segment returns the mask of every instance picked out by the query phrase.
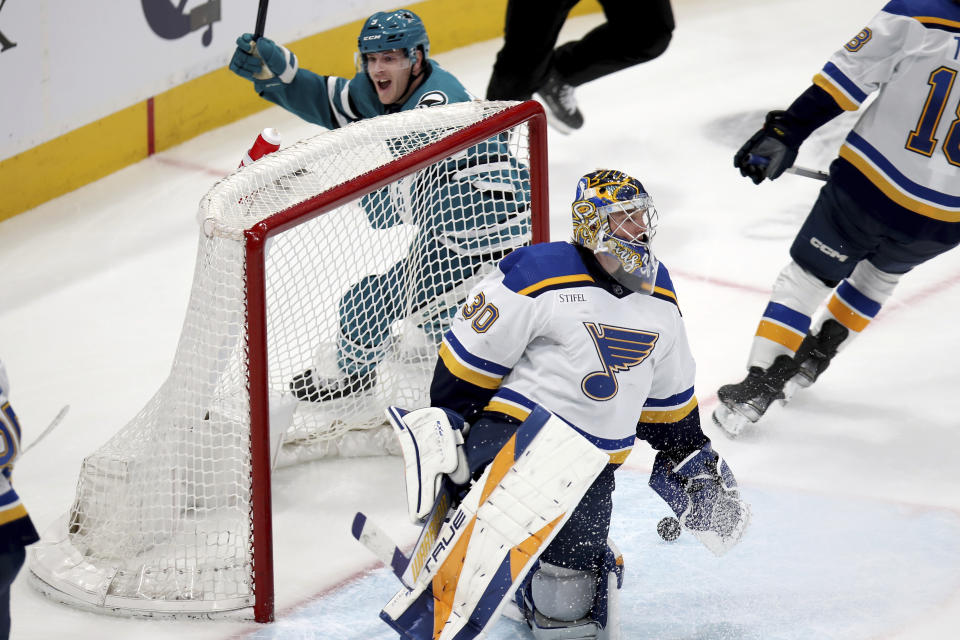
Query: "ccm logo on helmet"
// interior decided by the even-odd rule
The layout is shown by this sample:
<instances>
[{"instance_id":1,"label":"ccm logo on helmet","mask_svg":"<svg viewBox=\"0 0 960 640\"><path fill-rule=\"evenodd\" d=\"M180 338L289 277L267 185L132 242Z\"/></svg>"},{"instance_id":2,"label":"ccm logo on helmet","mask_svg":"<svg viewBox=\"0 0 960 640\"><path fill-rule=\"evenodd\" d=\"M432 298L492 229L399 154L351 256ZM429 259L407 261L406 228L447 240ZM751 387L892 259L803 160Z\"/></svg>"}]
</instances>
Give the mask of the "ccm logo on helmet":
<instances>
[{"instance_id":1,"label":"ccm logo on helmet","mask_svg":"<svg viewBox=\"0 0 960 640\"><path fill-rule=\"evenodd\" d=\"M812 237L810 241L811 245L818 249L829 257L834 258L841 262L845 262L848 258L848 256L841 253L825 244L815 237Z\"/></svg>"}]
</instances>

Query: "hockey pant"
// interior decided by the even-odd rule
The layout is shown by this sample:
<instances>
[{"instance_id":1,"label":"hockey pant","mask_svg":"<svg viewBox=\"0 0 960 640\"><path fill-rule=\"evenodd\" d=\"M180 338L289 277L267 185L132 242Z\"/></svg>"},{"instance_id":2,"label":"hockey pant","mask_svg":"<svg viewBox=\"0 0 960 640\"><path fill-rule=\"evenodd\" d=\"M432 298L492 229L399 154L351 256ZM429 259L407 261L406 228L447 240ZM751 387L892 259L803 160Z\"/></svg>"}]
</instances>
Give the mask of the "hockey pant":
<instances>
[{"instance_id":1,"label":"hockey pant","mask_svg":"<svg viewBox=\"0 0 960 640\"><path fill-rule=\"evenodd\" d=\"M596 478L608 464L609 456L591 444L573 428L540 407L522 423L478 479L444 525L413 588L400 591L382 610L381 617L408 640L469 640L483 633L496 619L519 584L568 519Z\"/></svg>"}]
</instances>

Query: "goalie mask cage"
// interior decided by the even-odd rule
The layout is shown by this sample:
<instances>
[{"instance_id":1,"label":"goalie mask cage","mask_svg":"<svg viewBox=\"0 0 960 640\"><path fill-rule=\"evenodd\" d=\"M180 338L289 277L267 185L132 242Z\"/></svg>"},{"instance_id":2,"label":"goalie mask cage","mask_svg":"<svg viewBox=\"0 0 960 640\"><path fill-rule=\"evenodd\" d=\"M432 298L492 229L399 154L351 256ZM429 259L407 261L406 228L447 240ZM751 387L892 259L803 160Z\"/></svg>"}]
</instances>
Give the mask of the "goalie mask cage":
<instances>
[{"instance_id":1,"label":"goalie mask cage","mask_svg":"<svg viewBox=\"0 0 960 640\"><path fill-rule=\"evenodd\" d=\"M31 583L50 598L97 611L134 616L206 617L226 613L263 622L273 620L274 595L270 472L273 464L338 454L338 442L350 435L383 431L385 406L426 406L439 339L472 285L514 247L548 240L545 116L537 102L503 103L477 101L407 111L361 121L318 135L263 158L219 181L201 201L198 216L201 228L194 280L182 332L169 377L145 407L102 447L83 460L74 505L30 550ZM317 379L360 371L375 380L352 395L322 403L296 400L290 382L309 368Z\"/></svg>"}]
</instances>

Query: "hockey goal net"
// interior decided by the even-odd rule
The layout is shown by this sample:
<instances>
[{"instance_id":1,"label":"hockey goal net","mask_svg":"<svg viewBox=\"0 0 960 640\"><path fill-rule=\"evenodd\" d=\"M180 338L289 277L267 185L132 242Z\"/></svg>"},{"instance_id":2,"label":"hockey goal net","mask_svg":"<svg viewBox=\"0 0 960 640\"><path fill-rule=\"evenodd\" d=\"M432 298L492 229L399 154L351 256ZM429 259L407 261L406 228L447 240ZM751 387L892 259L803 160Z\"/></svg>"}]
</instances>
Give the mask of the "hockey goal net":
<instances>
[{"instance_id":1,"label":"hockey goal net","mask_svg":"<svg viewBox=\"0 0 960 640\"><path fill-rule=\"evenodd\" d=\"M390 452L392 437L383 420L386 405L425 406L439 339L473 284L513 248L547 239L546 133L543 111L536 103L471 102L408 111L362 121L307 139L255 162L218 182L201 201L198 217L201 228L195 275L185 321L170 375L148 404L106 444L84 459L73 507L32 549L30 565L35 585L45 594L67 603L124 615L200 615L253 608L253 618L266 622L274 617L270 478L271 466L324 456ZM291 390L306 378L317 388L341 389L321 402Z\"/></svg>"}]
</instances>

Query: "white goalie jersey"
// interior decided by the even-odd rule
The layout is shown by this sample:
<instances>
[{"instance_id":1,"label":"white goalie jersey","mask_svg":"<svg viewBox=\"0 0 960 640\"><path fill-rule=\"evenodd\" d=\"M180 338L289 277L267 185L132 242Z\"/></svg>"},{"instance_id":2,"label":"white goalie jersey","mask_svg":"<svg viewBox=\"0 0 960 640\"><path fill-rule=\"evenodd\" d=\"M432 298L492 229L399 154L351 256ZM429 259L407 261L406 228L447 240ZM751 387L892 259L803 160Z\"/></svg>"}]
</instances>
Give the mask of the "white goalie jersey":
<instances>
[{"instance_id":1,"label":"white goalie jersey","mask_svg":"<svg viewBox=\"0 0 960 640\"><path fill-rule=\"evenodd\" d=\"M880 90L845 141L839 153L891 200L908 209L934 219L949 222L960 221L960 85L956 81L960 68L960 5L950 0L894 0L886 5L859 34L833 55L812 81L830 94L839 106L846 110L857 110L871 93Z\"/></svg>"},{"instance_id":2,"label":"white goalie jersey","mask_svg":"<svg viewBox=\"0 0 960 640\"><path fill-rule=\"evenodd\" d=\"M462 410L462 399L452 397L466 388L476 389L475 397L487 402L482 409L524 420L538 404L568 422L611 457L611 462L622 462L636 441L638 421L665 425L694 419L699 432L699 420L694 389L695 365L668 272L661 263L654 295L633 293L606 277L596 265L588 267L578 247L569 243L557 242L518 249L500 263L499 267L475 288L457 315L440 348L440 364L434 380L433 403Z\"/></svg>"}]
</instances>

